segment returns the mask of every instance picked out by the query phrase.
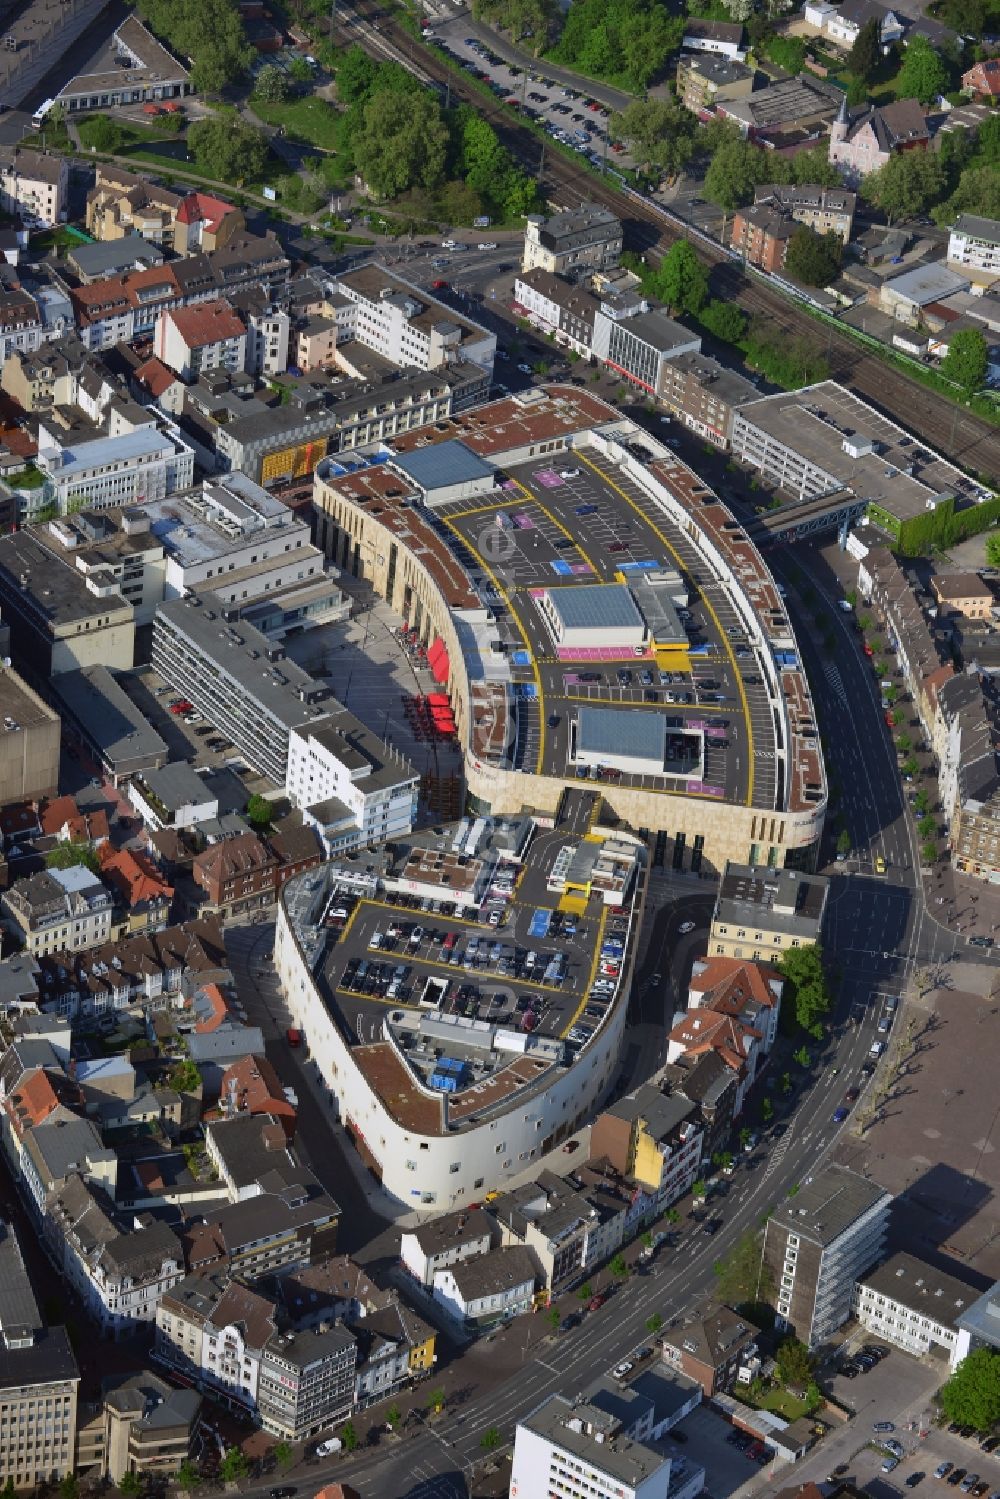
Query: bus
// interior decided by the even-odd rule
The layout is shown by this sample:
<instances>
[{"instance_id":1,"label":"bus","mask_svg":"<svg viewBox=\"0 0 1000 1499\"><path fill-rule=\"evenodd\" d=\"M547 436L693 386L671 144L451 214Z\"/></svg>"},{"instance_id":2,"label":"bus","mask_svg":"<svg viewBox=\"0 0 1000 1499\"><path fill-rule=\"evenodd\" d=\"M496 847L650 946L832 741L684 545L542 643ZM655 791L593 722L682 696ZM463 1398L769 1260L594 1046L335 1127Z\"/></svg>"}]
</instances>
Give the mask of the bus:
<instances>
[{"instance_id":1,"label":"bus","mask_svg":"<svg viewBox=\"0 0 1000 1499\"><path fill-rule=\"evenodd\" d=\"M48 114L54 106L56 100L52 99L47 99L32 116L32 127L36 130L40 130L43 126Z\"/></svg>"}]
</instances>

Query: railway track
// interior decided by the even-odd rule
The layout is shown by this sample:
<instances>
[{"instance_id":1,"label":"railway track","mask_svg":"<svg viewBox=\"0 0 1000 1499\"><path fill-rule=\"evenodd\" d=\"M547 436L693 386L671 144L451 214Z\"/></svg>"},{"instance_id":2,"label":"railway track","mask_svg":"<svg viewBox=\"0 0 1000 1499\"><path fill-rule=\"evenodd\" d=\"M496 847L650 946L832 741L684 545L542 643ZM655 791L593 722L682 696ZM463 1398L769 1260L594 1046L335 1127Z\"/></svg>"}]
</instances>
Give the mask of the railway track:
<instances>
[{"instance_id":1,"label":"railway track","mask_svg":"<svg viewBox=\"0 0 1000 1499\"><path fill-rule=\"evenodd\" d=\"M1000 480L1000 430L872 355L833 325L826 326L785 296L744 273L721 248L686 230L636 195L581 170L554 149L545 151L543 181L550 200L567 207L591 200L610 208L622 222L627 246L640 254L662 254L680 238L688 238L711 272L713 294L737 303L747 312L792 336L803 338L823 349L833 377L966 469L987 478L995 486ZM378 0L358 0L354 13L362 24L341 27L346 39L370 42L386 55L392 50L415 72L450 88L452 97L471 104L495 129L506 147L524 165L537 174L544 146L533 133L521 126L502 105L469 86L463 76L440 61L434 53L418 44L391 16L380 11Z\"/></svg>"}]
</instances>

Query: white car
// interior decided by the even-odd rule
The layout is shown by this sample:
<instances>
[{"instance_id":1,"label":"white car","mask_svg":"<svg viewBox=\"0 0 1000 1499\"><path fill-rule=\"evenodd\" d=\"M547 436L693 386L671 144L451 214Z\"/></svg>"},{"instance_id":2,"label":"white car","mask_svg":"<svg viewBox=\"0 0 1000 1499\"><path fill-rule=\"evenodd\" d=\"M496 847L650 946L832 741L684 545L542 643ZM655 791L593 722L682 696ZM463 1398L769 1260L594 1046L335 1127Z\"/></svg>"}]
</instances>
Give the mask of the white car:
<instances>
[{"instance_id":1,"label":"white car","mask_svg":"<svg viewBox=\"0 0 1000 1499\"><path fill-rule=\"evenodd\" d=\"M525 363L519 363L517 367L519 372L528 375L534 374L531 366Z\"/></svg>"},{"instance_id":2,"label":"white car","mask_svg":"<svg viewBox=\"0 0 1000 1499\"><path fill-rule=\"evenodd\" d=\"M686 934L694 930L696 924L690 921L686 921L680 925L679 930L680 934Z\"/></svg>"},{"instance_id":3,"label":"white car","mask_svg":"<svg viewBox=\"0 0 1000 1499\"><path fill-rule=\"evenodd\" d=\"M567 480L578 477L580 473L579 468L571 467L560 471L560 477Z\"/></svg>"},{"instance_id":4,"label":"white car","mask_svg":"<svg viewBox=\"0 0 1000 1499\"><path fill-rule=\"evenodd\" d=\"M885 1048L884 1043L876 1039L871 1045L869 1055L874 1058L880 1057Z\"/></svg>"},{"instance_id":5,"label":"white car","mask_svg":"<svg viewBox=\"0 0 1000 1499\"><path fill-rule=\"evenodd\" d=\"M441 242L441 248L448 250L456 250L458 247L457 242L451 239L447 239Z\"/></svg>"},{"instance_id":6,"label":"white car","mask_svg":"<svg viewBox=\"0 0 1000 1499\"><path fill-rule=\"evenodd\" d=\"M613 1374L614 1378L622 1379L631 1372L634 1366L632 1362L628 1360L624 1360L614 1367Z\"/></svg>"},{"instance_id":7,"label":"white car","mask_svg":"<svg viewBox=\"0 0 1000 1499\"><path fill-rule=\"evenodd\" d=\"M340 1438L335 1437L326 1440L317 1445L315 1449L315 1455L318 1457L325 1457L341 1450L342 1442Z\"/></svg>"},{"instance_id":8,"label":"white car","mask_svg":"<svg viewBox=\"0 0 1000 1499\"><path fill-rule=\"evenodd\" d=\"M497 249L498 247L496 242L482 242L478 244L478 250L483 251L489 251Z\"/></svg>"}]
</instances>

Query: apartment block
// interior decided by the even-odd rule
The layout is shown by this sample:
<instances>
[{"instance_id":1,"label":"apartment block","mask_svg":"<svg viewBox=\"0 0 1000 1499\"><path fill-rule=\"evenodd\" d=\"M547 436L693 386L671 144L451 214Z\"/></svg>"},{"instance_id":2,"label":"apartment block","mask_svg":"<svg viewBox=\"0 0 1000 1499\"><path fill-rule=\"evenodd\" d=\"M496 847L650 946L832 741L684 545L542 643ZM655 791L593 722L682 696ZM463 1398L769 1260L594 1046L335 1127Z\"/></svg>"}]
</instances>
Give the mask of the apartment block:
<instances>
[{"instance_id":1,"label":"apartment block","mask_svg":"<svg viewBox=\"0 0 1000 1499\"><path fill-rule=\"evenodd\" d=\"M462 360L492 373L497 339L487 328L458 313L387 268L374 262L338 276L332 290L354 303L354 336L362 343L401 368L431 371Z\"/></svg>"},{"instance_id":2,"label":"apartment block","mask_svg":"<svg viewBox=\"0 0 1000 1499\"><path fill-rule=\"evenodd\" d=\"M671 1483L672 1457L625 1433L621 1415L609 1390L600 1398L571 1400L563 1395L553 1395L517 1424L511 1471L511 1490L521 1499L547 1499L555 1493L562 1499L667 1499L698 1492L705 1476L702 1469L695 1469L699 1485L693 1489Z\"/></svg>"},{"instance_id":3,"label":"apartment block","mask_svg":"<svg viewBox=\"0 0 1000 1499\"><path fill-rule=\"evenodd\" d=\"M714 907L708 945L710 955L728 957L757 962L779 957L785 949L813 945L820 941L829 888L828 879L793 870L727 863Z\"/></svg>"},{"instance_id":4,"label":"apartment block","mask_svg":"<svg viewBox=\"0 0 1000 1499\"><path fill-rule=\"evenodd\" d=\"M420 777L412 765L345 709L340 709L314 724L291 731L285 789L292 802L302 810L304 821L319 834L328 856L357 846L383 842L411 831L416 816Z\"/></svg>"},{"instance_id":5,"label":"apartment block","mask_svg":"<svg viewBox=\"0 0 1000 1499\"><path fill-rule=\"evenodd\" d=\"M91 948L107 940L111 933L112 896L101 880L81 864L64 869L51 869L15 881L3 895L0 907L8 927L31 955L37 957L56 952Z\"/></svg>"},{"instance_id":6,"label":"apartment block","mask_svg":"<svg viewBox=\"0 0 1000 1499\"><path fill-rule=\"evenodd\" d=\"M630 1095L613 1104L597 1117L592 1128L591 1152L595 1161L605 1157L621 1174L646 1190L658 1208L665 1208L686 1193L697 1178L701 1164L703 1133L697 1121L695 1105L685 1097L647 1083Z\"/></svg>"},{"instance_id":7,"label":"apartment block","mask_svg":"<svg viewBox=\"0 0 1000 1499\"><path fill-rule=\"evenodd\" d=\"M154 336L153 355L188 381L205 372L218 369L241 372L246 366L247 331L243 320L227 302L220 299L164 310L158 317Z\"/></svg>"},{"instance_id":8,"label":"apartment block","mask_svg":"<svg viewBox=\"0 0 1000 1499\"><path fill-rule=\"evenodd\" d=\"M562 276L581 268L589 270L605 270L618 266L623 246L621 222L607 209L591 204L582 204L579 208L557 212L547 218L537 215L529 215L526 220L522 270L526 272L537 267Z\"/></svg>"},{"instance_id":9,"label":"apartment block","mask_svg":"<svg viewBox=\"0 0 1000 1499\"><path fill-rule=\"evenodd\" d=\"M699 1384L707 1401L719 1392L728 1393L736 1383L739 1369L750 1367L756 1355L759 1329L739 1313L724 1305L706 1303L671 1324L662 1334L662 1356L668 1365Z\"/></svg>"},{"instance_id":10,"label":"apartment block","mask_svg":"<svg viewBox=\"0 0 1000 1499\"><path fill-rule=\"evenodd\" d=\"M737 209L733 216L730 244L750 264L768 272L777 272L783 269L789 241L797 228L793 219L769 203L757 203Z\"/></svg>"},{"instance_id":11,"label":"apartment block","mask_svg":"<svg viewBox=\"0 0 1000 1499\"><path fill-rule=\"evenodd\" d=\"M842 188L831 188L815 184L766 184L755 188L754 202L769 204L820 234L833 233L846 244L851 239L857 194Z\"/></svg>"},{"instance_id":12,"label":"apartment block","mask_svg":"<svg viewBox=\"0 0 1000 1499\"><path fill-rule=\"evenodd\" d=\"M950 231L947 256L948 265L966 275L979 286L987 286L1000 279L1000 221L970 214L960 214Z\"/></svg>"},{"instance_id":13,"label":"apartment block","mask_svg":"<svg viewBox=\"0 0 1000 1499\"><path fill-rule=\"evenodd\" d=\"M587 290L540 267L519 274L514 283L515 311L523 312L536 326L555 335L557 343L589 358L592 350L595 317L600 309L600 300Z\"/></svg>"},{"instance_id":14,"label":"apartment block","mask_svg":"<svg viewBox=\"0 0 1000 1499\"><path fill-rule=\"evenodd\" d=\"M763 1260L774 1282L778 1326L791 1329L811 1350L827 1343L850 1316L856 1283L882 1258L887 1232L892 1196L874 1182L840 1166L824 1166L793 1196L777 1206L765 1224Z\"/></svg>"},{"instance_id":15,"label":"apartment block","mask_svg":"<svg viewBox=\"0 0 1000 1499\"><path fill-rule=\"evenodd\" d=\"M656 398L662 398L666 382L666 367L671 360L683 354L699 353L702 340L657 308L619 315L618 310L605 299L595 318L593 352L598 359Z\"/></svg>"},{"instance_id":16,"label":"apartment block","mask_svg":"<svg viewBox=\"0 0 1000 1499\"><path fill-rule=\"evenodd\" d=\"M31 228L42 229L53 227L65 219L69 179L69 165L66 157L15 146L0 147L0 207L4 212L18 216Z\"/></svg>"},{"instance_id":17,"label":"apartment block","mask_svg":"<svg viewBox=\"0 0 1000 1499\"><path fill-rule=\"evenodd\" d=\"M731 57L705 52L681 52L677 60L676 77L677 96L687 109L704 119L714 113L720 103L745 99L752 93L756 76L754 69Z\"/></svg>"},{"instance_id":18,"label":"apartment block","mask_svg":"<svg viewBox=\"0 0 1000 1499\"><path fill-rule=\"evenodd\" d=\"M682 353L664 364L661 374L661 400L688 428L720 450L726 451L730 444L733 420L736 407L755 398L755 388L749 380L700 351L696 353Z\"/></svg>"}]
</instances>

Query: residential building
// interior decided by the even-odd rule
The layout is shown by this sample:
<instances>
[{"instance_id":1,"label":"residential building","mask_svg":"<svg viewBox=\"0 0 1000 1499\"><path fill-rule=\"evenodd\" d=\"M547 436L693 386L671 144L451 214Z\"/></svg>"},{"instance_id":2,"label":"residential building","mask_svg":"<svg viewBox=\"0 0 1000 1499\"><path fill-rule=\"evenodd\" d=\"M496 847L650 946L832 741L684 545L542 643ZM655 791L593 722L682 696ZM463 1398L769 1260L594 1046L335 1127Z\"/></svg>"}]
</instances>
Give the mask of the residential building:
<instances>
[{"instance_id":1,"label":"residential building","mask_svg":"<svg viewBox=\"0 0 1000 1499\"><path fill-rule=\"evenodd\" d=\"M511 1470L511 1489L522 1499L546 1499L555 1492L567 1499L663 1499L688 1490L671 1485L672 1458L653 1447L624 1434L621 1419L602 1402L569 1399L561 1395L553 1395L517 1424ZM703 1470L697 1469L699 1480L703 1482Z\"/></svg>"},{"instance_id":2,"label":"residential building","mask_svg":"<svg viewBox=\"0 0 1000 1499\"><path fill-rule=\"evenodd\" d=\"M979 1298L979 1292L965 1281L905 1252L897 1252L859 1279L856 1285L853 1308L855 1318L865 1330L914 1356L945 1356L953 1369L963 1355L959 1319Z\"/></svg>"},{"instance_id":3,"label":"residential building","mask_svg":"<svg viewBox=\"0 0 1000 1499\"><path fill-rule=\"evenodd\" d=\"M146 1368L132 1374L107 1376L102 1382L102 1400L95 1407L80 1406L77 1434L77 1471L83 1474L96 1473L118 1485L127 1473L154 1479L172 1476L190 1456L199 1421L201 1398L195 1390L174 1387Z\"/></svg>"},{"instance_id":4,"label":"residential building","mask_svg":"<svg viewBox=\"0 0 1000 1499\"><path fill-rule=\"evenodd\" d=\"M681 46L684 50L716 54L741 63L746 55L742 45L744 28L741 22L725 22L694 17L686 17Z\"/></svg>"},{"instance_id":5,"label":"residential building","mask_svg":"<svg viewBox=\"0 0 1000 1499\"><path fill-rule=\"evenodd\" d=\"M364 1408L386 1398L411 1380L423 1378L434 1369L435 1330L391 1292L380 1293L361 1319L350 1324L359 1349L354 1396L357 1407Z\"/></svg>"},{"instance_id":6,"label":"residential building","mask_svg":"<svg viewBox=\"0 0 1000 1499\"><path fill-rule=\"evenodd\" d=\"M730 244L748 263L768 272L777 272L783 269L789 241L798 227L791 217L770 204L758 202L734 211Z\"/></svg>"},{"instance_id":7,"label":"residential building","mask_svg":"<svg viewBox=\"0 0 1000 1499\"><path fill-rule=\"evenodd\" d=\"M710 1008L721 1006L740 1006L740 1012L759 1033L764 1051L769 1052L777 1039L781 1002L785 980L777 969L763 964L725 956L711 956L694 960L689 981L688 998L689 1009Z\"/></svg>"},{"instance_id":8,"label":"residential building","mask_svg":"<svg viewBox=\"0 0 1000 1499\"><path fill-rule=\"evenodd\" d=\"M947 257L948 265L968 276L971 281L980 286L988 286L1000 278L1000 221L971 214L960 214L950 230Z\"/></svg>"},{"instance_id":9,"label":"residential building","mask_svg":"<svg viewBox=\"0 0 1000 1499\"><path fill-rule=\"evenodd\" d=\"M205 1128L206 1152L218 1172L232 1203L264 1195L264 1191L296 1186L313 1180L311 1173L301 1165L291 1147L284 1119L234 1107L232 1093L220 1095L221 1118L213 1119ZM223 1076L231 1081L240 1074L230 1067ZM234 1066L240 1068L247 1058Z\"/></svg>"},{"instance_id":10,"label":"residential building","mask_svg":"<svg viewBox=\"0 0 1000 1499\"><path fill-rule=\"evenodd\" d=\"M233 371L243 370L246 364L247 330L242 318L222 299L166 309L157 318L153 347L155 356L186 380L191 380L203 372L221 368Z\"/></svg>"},{"instance_id":11,"label":"residential building","mask_svg":"<svg viewBox=\"0 0 1000 1499\"><path fill-rule=\"evenodd\" d=\"M243 319L246 325L246 355L244 368L248 373L259 378L283 373L288 368L291 321L289 313L261 287L250 287L229 296L230 304Z\"/></svg>"},{"instance_id":12,"label":"residential building","mask_svg":"<svg viewBox=\"0 0 1000 1499\"><path fill-rule=\"evenodd\" d=\"M677 59L676 70L676 93L681 103L690 111L703 119L710 118L720 103L746 99L753 91L756 75L753 68L726 55L705 51L681 52Z\"/></svg>"},{"instance_id":13,"label":"residential building","mask_svg":"<svg viewBox=\"0 0 1000 1499\"><path fill-rule=\"evenodd\" d=\"M43 229L57 225L66 218L69 177L69 164L65 156L9 145L0 147L0 208L3 212L21 217L30 228Z\"/></svg>"},{"instance_id":14,"label":"residential building","mask_svg":"<svg viewBox=\"0 0 1000 1499\"><path fill-rule=\"evenodd\" d=\"M328 1430L332 1424L348 1416L355 1403L358 1341L346 1326L321 1324L302 1331L278 1331L269 1338L262 1353L257 1399L260 1421L265 1431L283 1441L299 1443Z\"/></svg>"},{"instance_id":15,"label":"residential building","mask_svg":"<svg viewBox=\"0 0 1000 1499\"><path fill-rule=\"evenodd\" d=\"M110 830L107 813L103 807L81 811L75 798L69 795L63 795L44 801L40 807L38 821L43 836L56 838L59 842L84 842L95 848L108 838Z\"/></svg>"},{"instance_id":16,"label":"residential building","mask_svg":"<svg viewBox=\"0 0 1000 1499\"><path fill-rule=\"evenodd\" d=\"M174 250L180 255L190 255L200 252L207 253L222 249L246 231L245 219L241 209L207 193L196 191L187 194L179 204L174 222Z\"/></svg>"},{"instance_id":17,"label":"residential building","mask_svg":"<svg viewBox=\"0 0 1000 1499\"><path fill-rule=\"evenodd\" d=\"M297 322L294 331L294 366L303 373L335 367L336 363L338 326L336 320L320 315L314 315Z\"/></svg>"},{"instance_id":18,"label":"residential building","mask_svg":"<svg viewBox=\"0 0 1000 1499\"><path fill-rule=\"evenodd\" d=\"M828 1165L816 1171L795 1196L778 1205L766 1220L763 1261L773 1280L779 1327L791 1329L811 1350L827 1343L850 1316L855 1284L883 1255L892 1196L874 1182L840 1166Z\"/></svg>"},{"instance_id":19,"label":"residential building","mask_svg":"<svg viewBox=\"0 0 1000 1499\"><path fill-rule=\"evenodd\" d=\"M884 547L871 547L859 564L859 593L873 608L896 654L896 665L913 697L914 704L928 738L932 740L937 713L936 695L954 673L950 645L940 630L929 620L929 610L933 605L932 596L923 592L919 576Z\"/></svg>"},{"instance_id":20,"label":"residential building","mask_svg":"<svg viewBox=\"0 0 1000 1499\"><path fill-rule=\"evenodd\" d=\"M885 105L866 104L853 108L848 106L845 95L830 134L829 160L841 170L848 181L856 181L885 165L892 155L905 150L925 149L929 143L930 135L923 109L915 99L900 99Z\"/></svg>"},{"instance_id":21,"label":"residential building","mask_svg":"<svg viewBox=\"0 0 1000 1499\"><path fill-rule=\"evenodd\" d=\"M49 1228L48 1209L73 1175L103 1186L109 1194L115 1191L119 1161L116 1152L104 1146L96 1125L60 1103L37 1124L25 1131L22 1139L13 1141L15 1150L20 1149L15 1165L29 1208L45 1229Z\"/></svg>"},{"instance_id":22,"label":"residential building","mask_svg":"<svg viewBox=\"0 0 1000 1499\"><path fill-rule=\"evenodd\" d=\"M465 1327L481 1332L495 1327L531 1309L539 1276L538 1267L530 1250L518 1245L496 1249L485 1255L454 1263L434 1274L433 1298Z\"/></svg>"},{"instance_id":23,"label":"residential building","mask_svg":"<svg viewBox=\"0 0 1000 1499\"><path fill-rule=\"evenodd\" d=\"M877 0L845 0L844 4L836 6L826 4L824 0L813 0L804 11L806 21L817 26L845 50L850 49L864 25L870 20L878 21L880 45L883 51L903 39L904 23L895 13Z\"/></svg>"},{"instance_id":24,"label":"residential building","mask_svg":"<svg viewBox=\"0 0 1000 1499\"><path fill-rule=\"evenodd\" d=\"M657 308L644 310L619 317L615 308L605 301L595 316L593 344L593 352L597 359L657 398L661 398L666 382L665 370L669 361L683 353L699 353L702 340Z\"/></svg>"},{"instance_id":25,"label":"residential building","mask_svg":"<svg viewBox=\"0 0 1000 1499\"><path fill-rule=\"evenodd\" d=\"M290 731L285 789L288 796L302 811L304 822L318 833L328 856L361 845L380 843L411 832L416 816L420 777L412 765L345 709L339 708L314 724Z\"/></svg>"},{"instance_id":26,"label":"residential building","mask_svg":"<svg viewBox=\"0 0 1000 1499\"><path fill-rule=\"evenodd\" d=\"M80 282L86 285L109 276L120 275L130 271L144 270L163 264L164 256L162 250L131 229L119 238L102 242L82 243L69 250L67 257L68 264Z\"/></svg>"},{"instance_id":27,"label":"residential building","mask_svg":"<svg viewBox=\"0 0 1000 1499\"><path fill-rule=\"evenodd\" d=\"M9 665L0 665L0 718L2 725L0 736L0 806L13 802L36 800L55 795L58 786L61 724L58 716Z\"/></svg>"},{"instance_id":28,"label":"residential building","mask_svg":"<svg viewBox=\"0 0 1000 1499\"><path fill-rule=\"evenodd\" d=\"M188 1270L224 1269L228 1275L254 1281L266 1276L300 1270L335 1249L339 1207L311 1181L298 1192L287 1189L266 1192L228 1205L205 1219L187 1225L182 1235ZM258 1032L257 1049L262 1045Z\"/></svg>"},{"instance_id":29,"label":"residential building","mask_svg":"<svg viewBox=\"0 0 1000 1499\"><path fill-rule=\"evenodd\" d=\"M557 343L589 358L592 350L594 322L601 302L590 292L537 266L516 276L514 287L515 311L521 312L542 331L554 334Z\"/></svg>"},{"instance_id":30,"label":"residential building","mask_svg":"<svg viewBox=\"0 0 1000 1499\"><path fill-rule=\"evenodd\" d=\"M497 335L447 306L413 283L375 262L337 276L332 289L354 304L353 337L400 368L431 371L463 360L492 374Z\"/></svg>"},{"instance_id":31,"label":"residential building","mask_svg":"<svg viewBox=\"0 0 1000 1499\"><path fill-rule=\"evenodd\" d=\"M183 197L142 176L126 172L114 164L97 162L95 170L95 185L88 191L85 224L87 231L99 241L114 241L135 233L151 244L165 249L173 247L175 222Z\"/></svg>"},{"instance_id":32,"label":"residential building","mask_svg":"<svg viewBox=\"0 0 1000 1499\"><path fill-rule=\"evenodd\" d=\"M1000 98L1000 57L989 57L976 63L962 75L962 86L964 90L983 100L991 101Z\"/></svg>"},{"instance_id":33,"label":"residential building","mask_svg":"<svg viewBox=\"0 0 1000 1499\"><path fill-rule=\"evenodd\" d=\"M0 1223L0 1412L0 1478L15 1489L31 1489L63 1478L74 1473L79 1371L65 1326L46 1327L40 1314L17 1240L9 1223Z\"/></svg>"},{"instance_id":34,"label":"residential building","mask_svg":"<svg viewBox=\"0 0 1000 1499\"><path fill-rule=\"evenodd\" d=\"M400 1258L405 1269L426 1289L431 1288L439 1271L489 1253L495 1242L495 1230L490 1214L481 1212L461 1211L449 1213L403 1232L400 1244Z\"/></svg>"},{"instance_id":35,"label":"residential building","mask_svg":"<svg viewBox=\"0 0 1000 1499\"><path fill-rule=\"evenodd\" d=\"M112 917L114 939L166 928L175 890L161 875L144 853L127 848L115 849L109 840L101 844L98 855L102 880L111 888L114 903Z\"/></svg>"},{"instance_id":36,"label":"residential building","mask_svg":"<svg viewBox=\"0 0 1000 1499\"><path fill-rule=\"evenodd\" d=\"M747 1318L727 1306L709 1302L694 1309L691 1313L672 1322L662 1333L662 1355L668 1365L699 1384L707 1401L718 1393L729 1393L736 1382L739 1369L749 1364L756 1354L759 1331Z\"/></svg>"},{"instance_id":37,"label":"residential building","mask_svg":"<svg viewBox=\"0 0 1000 1499\"><path fill-rule=\"evenodd\" d=\"M229 740L254 768L282 786L287 776L291 730L323 719L331 707L329 687L315 680L285 656L284 648L238 617L238 611L209 591L161 604L155 616L152 651L153 664L165 682L186 696L213 726Z\"/></svg>"},{"instance_id":38,"label":"residential building","mask_svg":"<svg viewBox=\"0 0 1000 1499\"><path fill-rule=\"evenodd\" d=\"M219 1105L224 1118L239 1115L265 1115L281 1124L287 1141L290 1145L294 1139L297 1116L293 1090L283 1088L273 1066L263 1054L252 1054L231 1064L223 1073L219 1095Z\"/></svg>"},{"instance_id":39,"label":"residential building","mask_svg":"<svg viewBox=\"0 0 1000 1499\"><path fill-rule=\"evenodd\" d=\"M113 1202L101 1187L74 1173L57 1189L50 1193L45 1204L45 1237L51 1253L68 1284L73 1287L89 1317L96 1323L102 1336L117 1338L134 1336L137 1323L153 1323L161 1298L184 1277L185 1269L180 1241L166 1223L154 1220L130 1229L116 1220Z\"/></svg>"},{"instance_id":40,"label":"residential building","mask_svg":"<svg viewBox=\"0 0 1000 1499\"><path fill-rule=\"evenodd\" d=\"M942 611L949 613L957 613L969 619L990 619L996 602L996 597L991 586L980 574L973 572L963 572L937 575L932 576L929 585Z\"/></svg>"},{"instance_id":41,"label":"residential building","mask_svg":"<svg viewBox=\"0 0 1000 1499\"><path fill-rule=\"evenodd\" d=\"M820 941L829 888L829 881L824 877L788 869L778 870L750 865L726 864L713 912L708 946L710 954L757 962L778 956L788 948L816 945Z\"/></svg>"},{"instance_id":42,"label":"residential building","mask_svg":"<svg viewBox=\"0 0 1000 1499\"><path fill-rule=\"evenodd\" d=\"M0 357L5 361L13 355L35 353L42 347L46 334L38 302L18 281L14 272L8 270L4 263L3 269L6 273L0 281Z\"/></svg>"},{"instance_id":43,"label":"residential building","mask_svg":"<svg viewBox=\"0 0 1000 1499\"><path fill-rule=\"evenodd\" d=\"M665 363L662 368L661 401L692 431L724 452L729 447L735 410L755 398L757 392L751 381L699 351L681 354Z\"/></svg>"},{"instance_id":44,"label":"residential building","mask_svg":"<svg viewBox=\"0 0 1000 1499\"><path fill-rule=\"evenodd\" d=\"M794 185L786 184L766 184L755 188L754 202L769 204L820 234L833 233L846 245L851 239L857 200L856 194L848 190L806 183Z\"/></svg>"},{"instance_id":45,"label":"residential building","mask_svg":"<svg viewBox=\"0 0 1000 1499\"><path fill-rule=\"evenodd\" d=\"M763 476L769 485L801 501L837 497L856 514L866 514L870 523L903 549L924 550L918 541L930 510L945 518L990 497L990 490L964 475L952 464L848 390L829 380L790 393L761 397L734 412L731 451Z\"/></svg>"},{"instance_id":46,"label":"residential building","mask_svg":"<svg viewBox=\"0 0 1000 1499\"><path fill-rule=\"evenodd\" d=\"M252 832L237 834L210 845L194 858L191 877L204 893L206 913L230 917L238 913L271 905L282 885L294 875L319 863L322 855L316 836L311 828L289 826L263 840Z\"/></svg>"},{"instance_id":47,"label":"residential building","mask_svg":"<svg viewBox=\"0 0 1000 1499\"><path fill-rule=\"evenodd\" d=\"M99 878L84 866L75 865L65 869L52 869L17 880L4 892L0 904L8 929L32 956L91 948L107 940L111 932L112 897Z\"/></svg>"},{"instance_id":48,"label":"residential building","mask_svg":"<svg viewBox=\"0 0 1000 1499\"><path fill-rule=\"evenodd\" d=\"M522 270L526 272L538 267L558 275L564 275L578 269L608 269L618 265L623 247L622 227L620 221L607 209L591 204L582 204L579 208L561 211L549 216L529 215L526 220Z\"/></svg>"},{"instance_id":49,"label":"residential building","mask_svg":"<svg viewBox=\"0 0 1000 1499\"><path fill-rule=\"evenodd\" d=\"M659 1211L665 1209L689 1191L701 1168L703 1136L695 1118L696 1106L683 1095L663 1090L653 1084L644 1084L634 1092L606 1108L593 1123L591 1134L591 1155L596 1160L606 1159L621 1175L646 1191Z\"/></svg>"},{"instance_id":50,"label":"residential building","mask_svg":"<svg viewBox=\"0 0 1000 1499\"><path fill-rule=\"evenodd\" d=\"M169 827L177 830L192 829L219 816L219 801L217 793L210 788L208 781L185 762L173 762L161 768L139 773L131 779L127 787L128 798L146 826L156 831Z\"/></svg>"}]
</instances>

